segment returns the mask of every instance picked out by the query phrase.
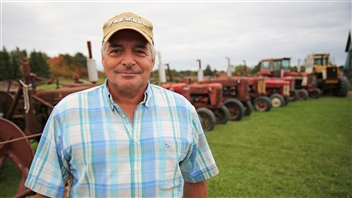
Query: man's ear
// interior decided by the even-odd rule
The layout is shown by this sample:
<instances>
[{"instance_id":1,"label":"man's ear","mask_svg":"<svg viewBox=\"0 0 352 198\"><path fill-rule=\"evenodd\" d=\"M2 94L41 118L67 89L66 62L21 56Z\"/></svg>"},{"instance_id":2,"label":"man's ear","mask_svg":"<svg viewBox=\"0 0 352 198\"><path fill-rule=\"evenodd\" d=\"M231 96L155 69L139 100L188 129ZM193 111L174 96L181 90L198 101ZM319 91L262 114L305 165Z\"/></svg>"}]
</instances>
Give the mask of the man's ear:
<instances>
[{"instance_id":1,"label":"man's ear","mask_svg":"<svg viewBox=\"0 0 352 198\"><path fill-rule=\"evenodd\" d=\"M156 58L152 59L152 70L154 68L155 64L155 59Z\"/></svg>"}]
</instances>

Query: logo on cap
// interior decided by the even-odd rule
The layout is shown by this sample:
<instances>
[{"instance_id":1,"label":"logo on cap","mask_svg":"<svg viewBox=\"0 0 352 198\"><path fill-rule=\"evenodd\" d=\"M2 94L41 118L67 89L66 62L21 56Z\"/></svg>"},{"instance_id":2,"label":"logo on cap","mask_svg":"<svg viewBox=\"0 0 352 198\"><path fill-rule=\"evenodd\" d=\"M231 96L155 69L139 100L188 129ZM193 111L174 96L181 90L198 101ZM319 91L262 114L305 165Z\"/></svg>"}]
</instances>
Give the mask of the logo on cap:
<instances>
[{"instance_id":1,"label":"logo on cap","mask_svg":"<svg viewBox=\"0 0 352 198\"><path fill-rule=\"evenodd\" d=\"M147 26L143 21L139 21L133 18L134 17L127 16L125 16L120 19L118 19L114 21L110 22L110 27L114 24L124 22L132 22L140 25Z\"/></svg>"}]
</instances>

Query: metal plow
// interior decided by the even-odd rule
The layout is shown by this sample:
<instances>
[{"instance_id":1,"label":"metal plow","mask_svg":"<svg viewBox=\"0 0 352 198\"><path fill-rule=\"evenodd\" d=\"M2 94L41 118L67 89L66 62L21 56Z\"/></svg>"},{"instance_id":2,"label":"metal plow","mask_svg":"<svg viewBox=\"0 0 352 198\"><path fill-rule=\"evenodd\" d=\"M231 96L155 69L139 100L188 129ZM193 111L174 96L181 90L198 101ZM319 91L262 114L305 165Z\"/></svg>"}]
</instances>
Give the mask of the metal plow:
<instances>
[{"instance_id":1,"label":"metal plow","mask_svg":"<svg viewBox=\"0 0 352 198\"><path fill-rule=\"evenodd\" d=\"M31 137L26 137L19 127L18 127L13 123L3 118L0 118L0 167L3 167L3 165L9 158L13 162L20 173L22 177L15 197L24 197L24 196L32 193L32 191L25 187L24 184L28 174L29 168L28 168L34 156L30 143L27 138ZM32 135L32 136L37 136L41 134Z\"/></svg>"}]
</instances>

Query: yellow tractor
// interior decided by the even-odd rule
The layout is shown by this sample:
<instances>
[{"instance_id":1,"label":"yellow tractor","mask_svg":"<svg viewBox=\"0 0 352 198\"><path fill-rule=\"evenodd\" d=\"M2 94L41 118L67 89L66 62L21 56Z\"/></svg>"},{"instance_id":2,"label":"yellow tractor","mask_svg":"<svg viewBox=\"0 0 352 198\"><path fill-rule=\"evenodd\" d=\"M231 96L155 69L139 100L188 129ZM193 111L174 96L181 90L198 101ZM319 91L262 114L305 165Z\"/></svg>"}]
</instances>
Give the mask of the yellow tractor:
<instances>
[{"instance_id":1,"label":"yellow tractor","mask_svg":"<svg viewBox=\"0 0 352 198\"><path fill-rule=\"evenodd\" d=\"M304 67L305 65L305 72L310 73L314 73L316 77L316 86L324 93L328 93L328 94L340 97L346 97L348 93L349 89L349 83L348 79L344 76L342 74L339 67L335 65L331 64L330 58L330 54L311 54L306 57Z\"/></svg>"}]
</instances>

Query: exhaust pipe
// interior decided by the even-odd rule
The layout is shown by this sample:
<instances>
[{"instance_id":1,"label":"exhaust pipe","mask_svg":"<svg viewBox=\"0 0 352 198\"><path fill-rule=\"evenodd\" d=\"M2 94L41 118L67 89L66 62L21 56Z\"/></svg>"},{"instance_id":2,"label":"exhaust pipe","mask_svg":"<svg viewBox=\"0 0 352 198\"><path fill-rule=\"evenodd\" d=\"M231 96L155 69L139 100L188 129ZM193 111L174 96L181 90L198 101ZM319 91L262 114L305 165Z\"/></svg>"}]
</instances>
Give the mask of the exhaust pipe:
<instances>
[{"instance_id":1,"label":"exhaust pipe","mask_svg":"<svg viewBox=\"0 0 352 198\"><path fill-rule=\"evenodd\" d=\"M92 58L91 44L89 40L87 43L88 47L89 57L87 60L88 76L90 82L94 84L98 81L98 73L95 60L93 59Z\"/></svg>"}]
</instances>

